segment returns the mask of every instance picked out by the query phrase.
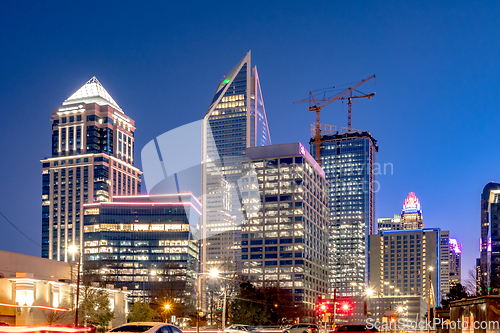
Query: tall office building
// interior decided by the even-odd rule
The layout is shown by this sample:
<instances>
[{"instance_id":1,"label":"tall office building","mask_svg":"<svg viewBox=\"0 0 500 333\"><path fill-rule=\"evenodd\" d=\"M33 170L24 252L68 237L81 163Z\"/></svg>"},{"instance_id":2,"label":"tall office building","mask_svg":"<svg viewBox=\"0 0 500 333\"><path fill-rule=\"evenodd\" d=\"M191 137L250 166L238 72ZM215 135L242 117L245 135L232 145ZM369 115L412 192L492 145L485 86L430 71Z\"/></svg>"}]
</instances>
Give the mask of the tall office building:
<instances>
[{"instance_id":1,"label":"tall office building","mask_svg":"<svg viewBox=\"0 0 500 333\"><path fill-rule=\"evenodd\" d=\"M134 121L127 116L97 79L93 77L52 112L52 157L41 160L42 166L42 257L56 260L67 261L72 259L67 250L70 245L77 245L81 250L83 235L81 207L83 203L102 202L111 201L114 195L133 195L141 192L141 171L134 166Z\"/></svg>"},{"instance_id":2,"label":"tall office building","mask_svg":"<svg viewBox=\"0 0 500 333\"><path fill-rule=\"evenodd\" d=\"M421 319L427 310L427 300L429 289L428 275L430 271L433 299L437 300L433 305L438 306L441 300L441 278L441 254L449 249L447 242L443 247L441 240L444 236L439 228L425 228L425 229L381 231L377 234L370 236L371 267L370 286L377 291L374 295L373 304L377 302L378 292L382 292L384 304L392 304L392 309L403 305L406 300L408 307L408 318L415 318L418 313Z\"/></svg>"},{"instance_id":3,"label":"tall office building","mask_svg":"<svg viewBox=\"0 0 500 333\"><path fill-rule=\"evenodd\" d=\"M328 259L327 229L328 225L328 184L323 170L307 152L303 145L298 142L294 143L247 148L248 161L244 170L249 173L241 180L240 190L244 205L245 220L242 226L242 239L241 243L243 267L242 273L258 286L271 285L276 284L289 291L294 297L294 301L304 304L310 317L314 315L315 303L319 296L327 295ZM252 179L257 180L258 186L253 186Z\"/></svg>"},{"instance_id":4,"label":"tall office building","mask_svg":"<svg viewBox=\"0 0 500 333\"><path fill-rule=\"evenodd\" d=\"M240 230L243 219L240 199L236 181L242 177L242 160L245 156L247 147L263 146L271 143L259 78L256 67L251 68L251 56L249 51L246 56L227 74L221 79L214 96L204 117L202 133L202 248L201 253L203 271L213 266L233 271L240 269L241 254L240 249L241 234Z\"/></svg>"},{"instance_id":5,"label":"tall office building","mask_svg":"<svg viewBox=\"0 0 500 333\"><path fill-rule=\"evenodd\" d=\"M461 244L455 239L449 237L449 249L450 257L449 261L450 269L450 288L458 284L461 284Z\"/></svg>"},{"instance_id":6,"label":"tall office building","mask_svg":"<svg viewBox=\"0 0 500 333\"><path fill-rule=\"evenodd\" d=\"M480 250L480 263L478 279L479 288L478 292L482 294L498 294L500 291L500 205L500 184L491 182L485 185L481 197L481 227Z\"/></svg>"},{"instance_id":7,"label":"tall office building","mask_svg":"<svg viewBox=\"0 0 500 333\"><path fill-rule=\"evenodd\" d=\"M401 223L403 229L421 229L424 227L422 211L420 203L414 192L410 192L408 196L405 200L403 206L401 214Z\"/></svg>"},{"instance_id":8,"label":"tall office building","mask_svg":"<svg viewBox=\"0 0 500 333\"><path fill-rule=\"evenodd\" d=\"M155 296L164 295L178 303L190 303L194 305L192 296L196 277L199 249L199 244L195 239L201 211L200 202L190 193L178 193L178 194L123 196L115 196L112 202L87 203L83 205L84 217L83 237L84 243L83 266L87 277L93 282L98 282L102 285L113 284L118 287L127 287L131 292L131 299L149 302Z\"/></svg>"},{"instance_id":9,"label":"tall office building","mask_svg":"<svg viewBox=\"0 0 500 333\"><path fill-rule=\"evenodd\" d=\"M450 260L449 231L441 230L440 235L440 299L442 299L449 293L450 289Z\"/></svg>"},{"instance_id":10,"label":"tall office building","mask_svg":"<svg viewBox=\"0 0 500 333\"><path fill-rule=\"evenodd\" d=\"M376 141L369 132L353 130L345 132L341 129L340 133L335 126L323 126L321 142L321 161L329 186L329 207L330 211L329 222L329 257L330 283L329 290L331 294L335 289L338 296L360 296L364 293L360 286L365 286L368 281L369 271L369 235L375 232L375 194L376 188L374 171L375 156L378 149ZM311 153L315 154L314 140L311 140Z\"/></svg>"}]
</instances>

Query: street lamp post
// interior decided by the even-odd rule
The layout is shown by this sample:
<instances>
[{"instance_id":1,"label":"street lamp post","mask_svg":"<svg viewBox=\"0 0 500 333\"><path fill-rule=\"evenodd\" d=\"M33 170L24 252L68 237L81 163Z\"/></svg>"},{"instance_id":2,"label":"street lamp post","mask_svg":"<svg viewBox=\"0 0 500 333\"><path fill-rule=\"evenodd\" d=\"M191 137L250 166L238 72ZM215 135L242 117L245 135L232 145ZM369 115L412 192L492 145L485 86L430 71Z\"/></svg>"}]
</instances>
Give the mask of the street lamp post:
<instances>
[{"instance_id":1,"label":"street lamp post","mask_svg":"<svg viewBox=\"0 0 500 333\"><path fill-rule=\"evenodd\" d=\"M382 322L382 318L381 303L381 299L380 294L381 296L382 291L379 290L377 293L378 298L379 316L379 323L381 326ZM375 291L372 289L367 289L366 292L368 296L372 296Z\"/></svg>"},{"instance_id":2,"label":"street lamp post","mask_svg":"<svg viewBox=\"0 0 500 333\"><path fill-rule=\"evenodd\" d=\"M78 325L79 296L80 286L80 279L81 259L81 254L79 251L77 246L73 245L71 245L68 249L68 251L74 255L78 254L77 276L77 288L76 292L75 313L75 317L74 326L77 327Z\"/></svg>"},{"instance_id":3,"label":"street lamp post","mask_svg":"<svg viewBox=\"0 0 500 333\"><path fill-rule=\"evenodd\" d=\"M201 303L201 287L202 277L205 275L201 275L204 273L199 273L198 276L198 286L197 305L197 321L196 332L199 333L199 323L200 319ZM218 270L214 268L215 269L211 269L207 276L212 278L216 278L219 277L219 272Z\"/></svg>"}]
</instances>

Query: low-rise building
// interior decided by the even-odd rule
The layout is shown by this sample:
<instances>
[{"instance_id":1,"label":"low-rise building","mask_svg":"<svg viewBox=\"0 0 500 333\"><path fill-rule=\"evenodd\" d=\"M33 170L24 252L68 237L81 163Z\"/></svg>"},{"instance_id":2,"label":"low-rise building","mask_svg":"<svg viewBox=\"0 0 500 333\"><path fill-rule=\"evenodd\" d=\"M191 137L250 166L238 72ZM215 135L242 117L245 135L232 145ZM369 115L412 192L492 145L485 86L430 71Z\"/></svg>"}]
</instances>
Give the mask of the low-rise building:
<instances>
[{"instance_id":1,"label":"low-rise building","mask_svg":"<svg viewBox=\"0 0 500 333\"><path fill-rule=\"evenodd\" d=\"M200 215L200 202L190 193L179 193L150 196L115 196L113 202L102 202L84 205L84 244L83 267L87 277L92 281L103 285L111 283L119 287L127 287L131 292L131 299L149 302L155 294L166 294L176 302L181 303L191 302L198 264L199 252L197 237Z\"/></svg>"}]
</instances>

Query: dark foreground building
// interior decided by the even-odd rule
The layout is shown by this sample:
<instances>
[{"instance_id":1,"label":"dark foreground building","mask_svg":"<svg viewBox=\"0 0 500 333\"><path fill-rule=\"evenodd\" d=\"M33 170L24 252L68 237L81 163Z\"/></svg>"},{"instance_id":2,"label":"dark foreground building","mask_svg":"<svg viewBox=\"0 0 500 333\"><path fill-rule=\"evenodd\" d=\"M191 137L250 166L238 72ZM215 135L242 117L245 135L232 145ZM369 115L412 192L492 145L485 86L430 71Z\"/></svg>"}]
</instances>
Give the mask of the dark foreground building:
<instances>
[{"instance_id":1,"label":"dark foreground building","mask_svg":"<svg viewBox=\"0 0 500 333\"><path fill-rule=\"evenodd\" d=\"M480 275L478 275L478 294L498 294L500 290L500 200L500 184L491 182L484 187L481 197L481 227L480 250Z\"/></svg>"},{"instance_id":2,"label":"dark foreground building","mask_svg":"<svg viewBox=\"0 0 500 333\"><path fill-rule=\"evenodd\" d=\"M105 284L113 284L117 287L126 287L132 292L131 298L135 300L149 301L156 296L167 297L176 302L188 303L192 297L199 253L198 243L196 237L200 216L200 205L197 199L190 193L153 196L132 196L114 197L114 202L84 204L84 246L83 265L86 276L90 281Z\"/></svg>"}]
</instances>

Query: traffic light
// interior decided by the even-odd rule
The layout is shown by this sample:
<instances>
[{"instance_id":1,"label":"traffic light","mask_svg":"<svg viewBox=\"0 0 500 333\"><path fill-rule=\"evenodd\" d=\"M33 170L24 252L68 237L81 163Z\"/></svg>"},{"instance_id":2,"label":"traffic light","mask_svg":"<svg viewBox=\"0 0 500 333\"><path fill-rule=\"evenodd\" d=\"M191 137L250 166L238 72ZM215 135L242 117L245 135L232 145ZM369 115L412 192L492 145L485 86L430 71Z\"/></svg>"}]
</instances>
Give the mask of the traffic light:
<instances>
[{"instance_id":1,"label":"traffic light","mask_svg":"<svg viewBox=\"0 0 500 333\"><path fill-rule=\"evenodd\" d=\"M353 308L353 304L351 302L347 301L343 301L339 303L339 305L338 309L340 313L348 314L352 312Z\"/></svg>"},{"instance_id":2,"label":"traffic light","mask_svg":"<svg viewBox=\"0 0 500 333\"><path fill-rule=\"evenodd\" d=\"M318 314L324 314L326 313L328 308L326 302L324 301L320 301L316 306L316 310Z\"/></svg>"}]
</instances>

